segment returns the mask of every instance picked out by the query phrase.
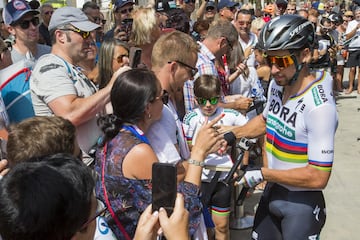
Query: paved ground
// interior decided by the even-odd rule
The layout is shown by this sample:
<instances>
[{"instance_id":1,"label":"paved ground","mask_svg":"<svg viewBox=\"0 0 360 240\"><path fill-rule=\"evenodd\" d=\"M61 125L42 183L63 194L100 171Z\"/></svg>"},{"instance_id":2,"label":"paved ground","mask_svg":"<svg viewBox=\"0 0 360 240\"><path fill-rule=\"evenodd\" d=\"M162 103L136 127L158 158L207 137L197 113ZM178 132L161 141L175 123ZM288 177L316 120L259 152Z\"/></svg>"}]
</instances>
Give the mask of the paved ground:
<instances>
[{"instance_id":1,"label":"paved ground","mask_svg":"<svg viewBox=\"0 0 360 240\"><path fill-rule=\"evenodd\" d=\"M360 239L359 235L360 221L360 189L359 185L360 171L360 96L355 91L349 95L342 95L337 98L337 104L339 119L339 124L336 135L335 142L335 157L332 175L327 187L324 192L327 206L327 220L321 235L321 239L330 240L339 240ZM231 230L231 240L241 240L250 239L250 229L244 230ZM259 194L254 194L249 198L245 200L245 212L253 215L253 207L257 202L259 198Z\"/></svg>"}]
</instances>

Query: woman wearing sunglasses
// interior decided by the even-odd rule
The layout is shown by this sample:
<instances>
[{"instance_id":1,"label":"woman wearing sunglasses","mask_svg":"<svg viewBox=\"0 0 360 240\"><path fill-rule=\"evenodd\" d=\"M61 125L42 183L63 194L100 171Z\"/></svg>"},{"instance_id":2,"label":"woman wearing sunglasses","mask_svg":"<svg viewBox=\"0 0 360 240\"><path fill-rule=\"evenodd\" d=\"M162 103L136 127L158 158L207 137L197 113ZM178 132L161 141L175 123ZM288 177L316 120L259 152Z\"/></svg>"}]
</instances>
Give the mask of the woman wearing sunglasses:
<instances>
[{"instance_id":1,"label":"woman wearing sunglasses","mask_svg":"<svg viewBox=\"0 0 360 240\"><path fill-rule=\"evenodd\" d=\"M96 188L96 194L106 205L108 209L106 213L106 221L118 239L132 239L141 214L151 202L152 196L151 192L152 164L159 161L150 145L148 138L144 135L152 124L160 119L164 103L168 100L167 92L162 89L159 81L151 70L143 69L132 69L121 74L116 80L110 94L113 110L113 114L101 117L98 122L104 133L104 138L97 152L95 167L98 177ZM213 149L220 149L221 138L212 127L220 117L204 126L198 138L198 142L193 148L191 155L194 163L189 165L184 181L179 182L178 191L183 194L190 217L190 232L194 233L200 222L200 215L201 207L198 196L202 166L205 156ZM209 140L209 136L214 136Z\"/></svg>"},{"instance_id":2,"label":"woman wearing sunglasses","mask_svg":"<svg viewBox=\"0 0 360 240\"><path fill-rule=\"evenodd\" d=\"M267 104L263 113L254 118L242 127L236 127L233 131L237 138L246 137L254 138L266 133L266 147L269 166L247 171L239 183L253 188L264 180L268 182L265 188L256 213L252 235L258 239L284 240L295 239L318 239L326 218L324 197L322 191L327 185L331 172L334 155L334 137L337 125L337 118L336 105L332 94L333 86L333 80L329 72L323 71L310 72L307 62L311 54L311 49L314 42L314 27L310 22L300 16L292 15L283 15L268 22L260 33L259 46L264 50L271 68L273 79L270 83Z\"/></svg>"}]
</instances>

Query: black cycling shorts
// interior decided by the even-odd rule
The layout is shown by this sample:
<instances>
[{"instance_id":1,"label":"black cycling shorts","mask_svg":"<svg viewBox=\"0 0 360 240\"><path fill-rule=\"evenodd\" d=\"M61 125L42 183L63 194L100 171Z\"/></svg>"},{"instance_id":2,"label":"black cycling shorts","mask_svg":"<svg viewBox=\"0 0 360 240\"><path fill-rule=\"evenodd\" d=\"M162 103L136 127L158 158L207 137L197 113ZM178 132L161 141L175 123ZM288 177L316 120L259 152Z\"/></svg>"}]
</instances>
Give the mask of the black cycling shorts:
<instances>
[{"instance_id":1,"label":"black cycling shorts","mask_svg":"<svg viewBox=\"0 0 360 240\"><path fill-rule=\"evenodd\" d=\"M252 240L290 240L319 239L320 232L325 223L326 218L325 203L323 195L321 191L291 191L277 184L273 184L269 183L266 187L259 203L259 206L256 213L252 235Z\"/></svg>"}]
</instances>

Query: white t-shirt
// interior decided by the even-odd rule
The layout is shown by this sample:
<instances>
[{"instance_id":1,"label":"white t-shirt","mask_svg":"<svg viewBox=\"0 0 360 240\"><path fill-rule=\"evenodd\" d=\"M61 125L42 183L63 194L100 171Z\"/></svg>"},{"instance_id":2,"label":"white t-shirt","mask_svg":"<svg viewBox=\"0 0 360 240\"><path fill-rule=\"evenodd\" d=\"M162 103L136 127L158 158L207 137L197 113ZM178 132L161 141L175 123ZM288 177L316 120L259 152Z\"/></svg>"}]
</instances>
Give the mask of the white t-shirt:
<instances>
[{"instance_id":1,"label":"white t-shirt","mask_svg":"<svg viewBox=\"0 0 360 240\"><path fill-rule=\"evenodd\" d=\"M195 144L196 136L200 127L201 127L205 120L205 116L204 116L199 108L197 108L192 111L188 112L184 117L183 121L183 125L186 137L188 141L192 141L192 144ZM237 111L232 109L224 109L219 107L213 115L208 118L208 122L223 113L226 115L219 121L219 125L232 126L241 126L247 123L247 118ZM230 169L233 164L231 158L228 154L219 155L214 153L208 155L204 162L207 166L216 166L225 167ZM215 175L215 171L204 168L202 174L202 181L210 182ZM224 179L228 173L224 171L218 179Z\"/></svg>"},{"instance_id":2,"label":"white t-shirt","mask_svg":"<svg viewBox=\"0 0 360 240\"><path fill-rule=\"evenodd\" d=\"M159 121L156 122L151 125L146 134L151 146L156 154L159 162L168 163L175 163L181 159L177 149L176 150L175 144L177 144L176 131L176 123L172 113L168 107L165 104L162 111L162 115Z\"/></svg>"},{"instance_id":3,"label":"white t-shirt","mask_svg":"<svg viewBox=\"0 0 360 240\"><path fill-rule=\"evenodd\" d=\"M349 47L349 51L360 51L360 29L357 29L355 36L354 34L354 39L350 42ZM360 22L357 20L353 20L349 22L345 33L346 34L350 33L353 29L355 29Z\"/></svg>"}]
</instances>

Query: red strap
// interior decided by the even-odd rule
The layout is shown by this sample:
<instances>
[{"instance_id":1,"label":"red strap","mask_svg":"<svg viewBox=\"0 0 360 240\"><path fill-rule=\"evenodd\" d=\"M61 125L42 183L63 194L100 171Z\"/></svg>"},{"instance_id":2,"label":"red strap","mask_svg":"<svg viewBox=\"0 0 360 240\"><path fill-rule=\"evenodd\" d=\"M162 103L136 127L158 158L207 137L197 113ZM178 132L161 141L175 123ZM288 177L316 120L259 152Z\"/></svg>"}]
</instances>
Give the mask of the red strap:
<instances>
[{"instance_id":1,"label":"red strap","mask_svg":"<svg viewBox=\"0 0 360 240\"><path fill-rule=\"evenodd\" d=\"M120 230L124 236L126 240L131 240L131 239L126 231L119 220L112 208L109 201L106 189L104 177L105 173L105 165L107 150L107 143L106 143L103 150L102 169L102 183L104 194L106 204L109 211L117 226Z\"/></svg>"}]
</instances>

